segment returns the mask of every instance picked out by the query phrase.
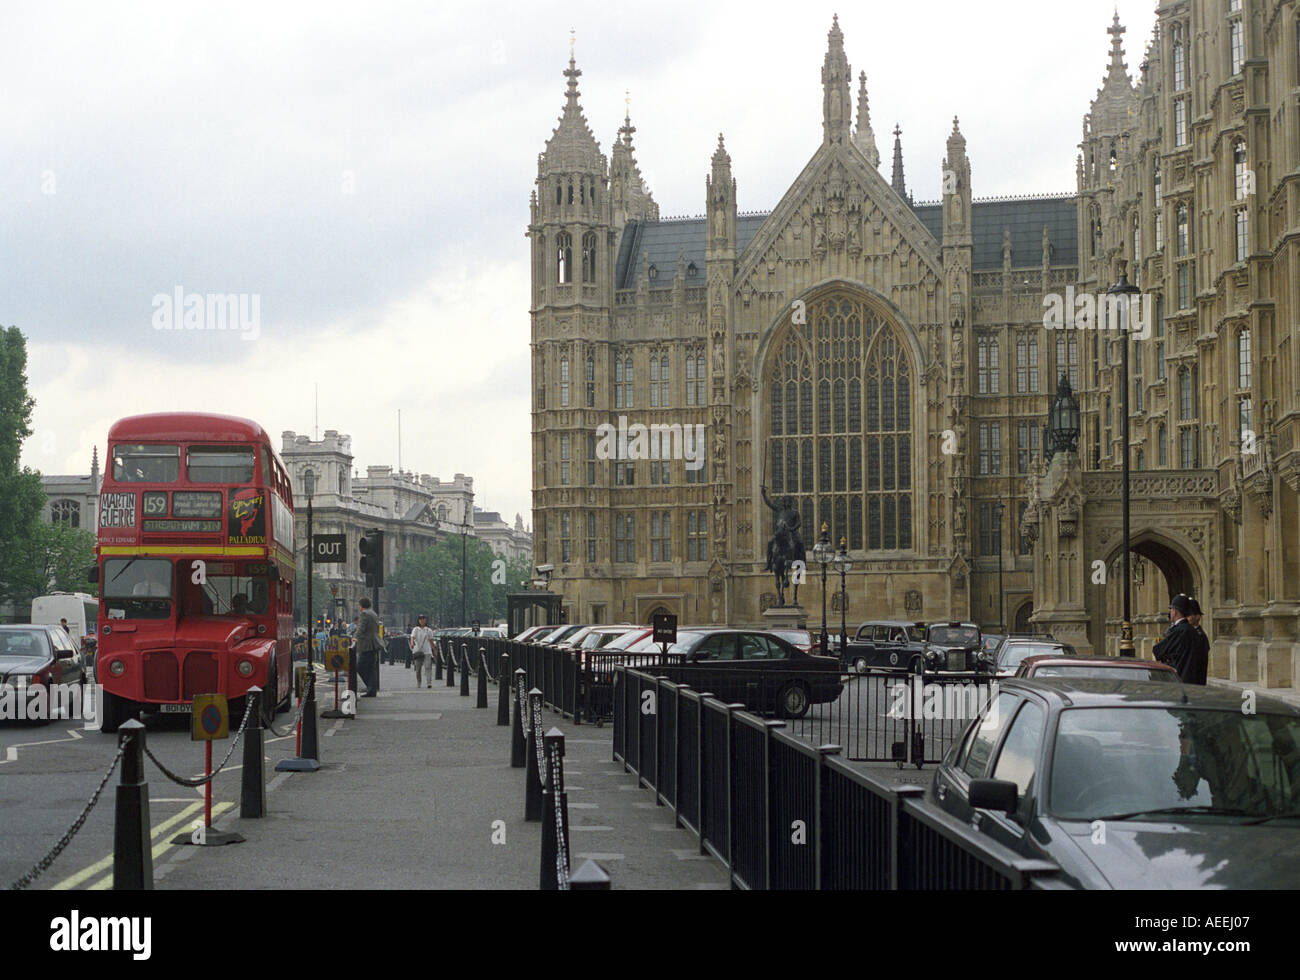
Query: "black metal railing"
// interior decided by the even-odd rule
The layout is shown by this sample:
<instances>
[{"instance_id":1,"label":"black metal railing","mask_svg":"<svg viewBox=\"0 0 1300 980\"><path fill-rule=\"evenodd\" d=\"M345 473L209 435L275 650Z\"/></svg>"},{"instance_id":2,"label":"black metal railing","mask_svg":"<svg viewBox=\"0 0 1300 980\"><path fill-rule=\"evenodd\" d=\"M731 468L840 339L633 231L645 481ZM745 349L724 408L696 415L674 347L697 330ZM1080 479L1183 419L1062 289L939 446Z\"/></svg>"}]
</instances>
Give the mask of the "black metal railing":
<instances>
[{"instance_id":1,"label":"black metal railing","mask_svg":"<svg viewBox=\"0 0 1300 980\"><path fill-rule=\"evenodd\" d=\"M813 742L790 731L787 722L767 719L672 680L622 665L615 666L611 700L614 716L613 755L675 813L676 822L698 837L702 852L710 853L727 868L733 887L759 889L1017 889L1061 886L1054 863L1023 858L923 800L921 787L893 786L839 758L839 745Z\"/></svg>"}]
</instances>

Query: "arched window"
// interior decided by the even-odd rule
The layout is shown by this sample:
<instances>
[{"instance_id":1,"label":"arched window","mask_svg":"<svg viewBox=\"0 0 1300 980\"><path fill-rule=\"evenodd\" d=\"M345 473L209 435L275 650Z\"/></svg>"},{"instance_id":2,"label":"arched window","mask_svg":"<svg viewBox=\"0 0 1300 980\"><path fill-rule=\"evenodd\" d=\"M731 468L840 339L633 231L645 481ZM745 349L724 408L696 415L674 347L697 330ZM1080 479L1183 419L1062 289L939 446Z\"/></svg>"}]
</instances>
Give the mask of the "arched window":
<instances>
[{"instance_id":1,"label":"arched window","mask_svg":"<svg viewBox=\"0 0 1300 980\"><path fill-rule=\"evenodd\" d=\"M570 402L570 372L568 355L561 356L559 368L560 376L560 407L568 407Z\"/></svg>"},{"instance_id":2,"label":"arched window","mask_svg":"<svg viewBox=\"0 0 1300 980\"><path fill-rule=\"evenodd\" d=\"M582 238L582 283L594 283L596 279L596 233L587 231Z\"/></svg>"},{"instance_id":3,"label":"arched window","mask_svg":"<svg viewBox=\"0 0 1300 980\"><path fill-rule=\"evenodd\" d=\"M1248 194L1252 192L1251 181L1246 165L1246 145L1244 141L1238 139L1234 145L1234 190L1236 200L1241 201L1246 199Z\"/></svg>"},{"instance_id":4,"label":"arched window","mask_svg":"<svg viewBox=\"0 0 1300 980\"><path fill-rule=\"evenodd\" d=\"M1167 429L1163 422L1158 429L1158 465L1165 468L1168 464L1168 444Z\"/></svg>"},{"instance_id":5,"label":"arched window","mask_svg":"<svg viewBox=\"0 0 1300 980\"><path fill-rule=\"evenodd\" d=\"M1154 246L1156 251L1162 251L1164 243L1163 210L1162 175L1159 160L1154 163L1153 193L1155 210L1154 217Z\"/></svg>"},{"instance_id":6,"label":"arched window","mask_svg":"<svg viewBox=\"0 0 1300 980\"><path fill-rule=\"evenodd\" d=\"M567 185L567 203L571 205L574 201L573 183L571 178Z\"/></svg>"},{"instance_id":7,"label":"arched window","mask_svg":"<svg viewBox=\"0 0 1300 980\"><path fill-rule=\"evenodd\" d=\"M1176 253L1178 257L1185 257L1188 253L1190 246L1190 227L1188 217L1188 209L1186 203L1180 202L1176 210Z\"/></svg>"},{"instance_id":8,"label":"arched window","mask_svg":"<svg viewBox=\"0 0 1300 980\"><path fill-rule=\"evenodd\" d=\"M1188 368L1185 366L1180 368L1178 375L1179 403L1179 421L1187 421L1193 418L1194 408L1192 394L1191 376Z\"/></svg>"},{"instance_id":9,"label":"arched window","mask_svg":"<svg viewBox=\"0 0 1300 980\"><path fill-rule=\"evenodd\" d=\"M55 502L51 508L51 523L56 524L64 524L72 528L80 528L80 504L72 500L61 500Z\"/></svg>"},{"instance_id":10,"label":"arched window","mask_svg":"<svg viewBox=\"0 0 1300 980\"><path fill-rule=\"evenodd\" d=\"M1251 332L1249 327L1241 329L1238 335L1238 390L1245 390L1250 389L1252 385L1252 369Z\"/></svg>"},{"instance_id":11,"label":"arched window","mask_svg":"<svg viewBox=\"0 0 1300 980\"><path fill-rule=\"evenodd\" d=\"M570 234L562 231L556 238L556 284L566 284L572 282L572 240Z\"/></svg>"},{"instance_id":12,"label":"arched window","mask_svg":"<svg viewBox=\"0 0 1300 980\"><path fill-rule=\"evenodd\" d=\"M593 408L595 404L595 369L594 358L589 354L586 359L585 370L586 407Z\"/></svg>"},{"instance_id":13,"label":"arched window","mask_svg":"<svg viewBox=\"0 0 1300 980\"><path fill-rule=\"evenodd\" d=\"M768 468L773 493L794 498L803 520L805 538L814 540L822 522L829 523L833 542L843 536L852 550L892 551L913 549L912 446L912 376L909 362L895 329L867 304L841 293L809 305L807 324L789 324L775 346L767 372L769 416Z\"/></svg>"},{"instance_id":14,"label":"arched window","mask_svg":"<svg viewBox=\"0 0 1300 980\"><path fill-rule=\"evenodd\" d=\"M558 206L563 204L563 184L561 180L557 178L556 183L556 205Z\"/></svg>"},{"instance_id":15,"label":"arched window","mask_svg":"<svg viewBox=\"0 0 1300 980\"><path fill-rule=\"evenodd\" d=\"M304 493L309 496L314 495L316 486L317 478L316 474L312 469L308 468L302 473L302 485Z\"/></svg>"},{"instance_id":16,"label":"arched window","mask_svg":"<svg viewBox=\"0 0 1300 980\"><path fill-rule=\"evenodd\" d=\"M437 515L439 522L446 522L448 515L447 508L443 503L437 506Z\"/></svg>"}]
</instances>

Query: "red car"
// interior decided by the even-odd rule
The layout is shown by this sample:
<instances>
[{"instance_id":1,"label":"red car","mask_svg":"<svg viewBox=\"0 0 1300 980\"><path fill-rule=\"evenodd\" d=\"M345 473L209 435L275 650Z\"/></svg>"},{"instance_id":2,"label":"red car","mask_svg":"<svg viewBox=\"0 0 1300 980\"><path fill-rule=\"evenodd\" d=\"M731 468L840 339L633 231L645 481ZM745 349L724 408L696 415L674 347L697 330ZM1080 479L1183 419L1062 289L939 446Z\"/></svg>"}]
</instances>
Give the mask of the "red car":
<instances>
[{"instance_id":1,"label":"red car","mask_svg":"<svg viewBox=\"0 0 1300 980\"><path fill-rule=\"evenodd\" d=\"M1168 665L1154 661L1135 658L1036 655L1024 658L1014 676L1043 678L1048 677L1092 678L1160 682L1176 682L1180 680L1178 673Z\"/></svg>"}]
</instances>

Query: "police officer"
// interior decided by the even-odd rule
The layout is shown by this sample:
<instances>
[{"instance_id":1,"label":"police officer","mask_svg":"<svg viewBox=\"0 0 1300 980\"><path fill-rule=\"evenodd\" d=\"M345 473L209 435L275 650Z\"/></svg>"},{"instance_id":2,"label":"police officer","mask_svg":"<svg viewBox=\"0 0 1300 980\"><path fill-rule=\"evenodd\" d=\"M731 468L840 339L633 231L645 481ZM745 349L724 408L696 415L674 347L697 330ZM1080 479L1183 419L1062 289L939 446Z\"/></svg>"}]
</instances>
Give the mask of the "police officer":
<instances>
[{"instance_id":1,"label":"police officer","mask_svg":"<svg viewBox=\"0 0 1300 980\"><path fill-rule=\"evenodd\" d=\"M1208 646L1203 650L1200 638L1187 617L1193 610L1193 599L1181 593L1171 598L1169 611L1170 625L1162 639L1153 647L1156 659L1174 668L1184 683L1205 684L1208 664Z\"/></svg>"}]
</instances>

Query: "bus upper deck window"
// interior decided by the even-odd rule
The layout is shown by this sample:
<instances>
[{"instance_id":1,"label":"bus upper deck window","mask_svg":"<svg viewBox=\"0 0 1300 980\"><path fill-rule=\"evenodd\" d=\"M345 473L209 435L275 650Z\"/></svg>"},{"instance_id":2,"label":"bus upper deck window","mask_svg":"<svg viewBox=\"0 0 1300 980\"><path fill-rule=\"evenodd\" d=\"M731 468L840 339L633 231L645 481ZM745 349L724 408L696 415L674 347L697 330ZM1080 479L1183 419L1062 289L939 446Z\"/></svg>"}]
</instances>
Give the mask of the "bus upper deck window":
<instances>
[{"instance_id":1,"label":"bus upper deck window","mask_svg":"<svg viewBox=\"0 0 1300 980\"><path fill-rule=\"evenodd\" d=\"M230 446L213 446L209 447L191 447L187 452L187 478L194 483L250 483L254 478L254 455L252 447Z\"/></svg>"},{"instance_id":2,"label":"bus upper deck window","mask_svg":"<svg viewBox=\"0 0 1300 980\"><path fill-rule=\"evenodd\" d=\"M179 474L179 447L175 445L119 444L113 448L113 479L118 482L161 483L176 482Z\"/></svg>"}]
</instances>

